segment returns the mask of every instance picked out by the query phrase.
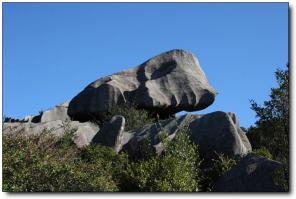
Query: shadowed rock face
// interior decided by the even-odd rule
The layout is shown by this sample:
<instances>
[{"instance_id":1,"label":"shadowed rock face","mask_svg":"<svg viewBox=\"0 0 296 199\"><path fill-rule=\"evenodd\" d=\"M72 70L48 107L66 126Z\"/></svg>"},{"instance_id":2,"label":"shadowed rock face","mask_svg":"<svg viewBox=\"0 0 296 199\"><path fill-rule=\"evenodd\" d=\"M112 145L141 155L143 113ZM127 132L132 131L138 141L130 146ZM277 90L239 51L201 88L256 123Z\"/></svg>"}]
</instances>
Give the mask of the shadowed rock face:
<instances>
[{"instance_id":1,"label":"shadowed rock face","mask_svg":"<svg viewBox=\"0 0 296 199\"><path fill-rule=\"evenodd\" d=\"M157 113L161 118L165 118L170 115L183 110L188 111L195 111L203 109L207 107L213 103L215 98L216 92L209 84L207 78L202 70L196 57L191 53L181 50L173 50L159 55L147 61L139 66L105 77L99 79L93 82L89 85L81 92L70 101L68 115L76 120L84 121L89 120L91 116L95 116L99 117L108 111L112 106L121 104L136 105L140 108L143 108Z\"/></svg>"},{"instance_id":2,"label":"shadowed rock face","mask_svg":"<svg viewBox=\"0 0 296 199\"><path fill-rule=\"evenodd\" d=\"M93 137L92 142L96 144L100 144L114 148L115 151L118 152L120 151L123 144L124 138L125 117L121 116L118 115L113 117L112 118L108 123L104 125L100 131Z\"/></svg>"},{"instance_id":3,"label":"shadowed rock face","mask_svg":"<svg viewBox=\"0 0 296 199\"><path fill-rule=\"evenodd\" d=\"M223 176L218 180L214 186L214 191L219 192L275 192L284 191L283 188L276 184L277 177L277 172L281 172L284 167L282 163L267 159L263 157L259 157L248 155Z\"/></svg>"}]
</instances>

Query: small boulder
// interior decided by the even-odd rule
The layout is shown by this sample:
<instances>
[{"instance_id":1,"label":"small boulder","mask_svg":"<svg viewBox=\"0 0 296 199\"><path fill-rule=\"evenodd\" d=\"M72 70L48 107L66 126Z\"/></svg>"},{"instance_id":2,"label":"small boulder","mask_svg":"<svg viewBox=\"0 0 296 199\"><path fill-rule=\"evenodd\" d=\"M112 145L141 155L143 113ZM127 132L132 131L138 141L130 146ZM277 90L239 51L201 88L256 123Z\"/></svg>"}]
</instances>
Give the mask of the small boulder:
<instances>
[{"instance_id":1,"label":"small boulder","mask_svg":"<svg viewBox=\"0 0 296 199\"><path fill-rule=\"evenodd\" d=\"M85 122L83 123L72 121L70 125L71 125L71 127L75 129L74 138L74 143L80 148L89 145L94 137L98 132L100 130L98 126L98 125L95 124L90 122Z\"/></svg>"},{"instance_id":2,"label":"small boulder","mask_svg":"<svg viewBox=\"0 0 296 199\"><path fill-rule=\"evenodd\" d=\"M198 145L200 154L206 159L210 159L216 156L214 152L222 153L230 157L232 157L236 155L243 156L252 150L251 145L244 131L240 127L239 122L234 113L228 112L217 111L205 115L201 115L192 121L189 126L190 130L191 137L194 143Z\"/></svg>"},{"instance_id":3,"label":"small boulder","mask_svg":"<svg viewBox=\"0 0 296 199\"><path fill-rule=\"evenodd\" d=\"M47 110L42 113L40 122L43 123L53 121L60 120L65 121L70 119L70 118L67 113L68 108L69 104L69 101L65 101L67 102L62 103L59 105L58 105L52 109Z\"/></svg>"},{"instance_id":4,"label":"small boulder","mask_svg":"<svg viewBox=\"0 0 296 199\"><path fill-rule=\"evenodd\" d=\"M230 170L215 183L214 187L214 191L219 192L280 192L284 191L283 187L277 182L285 181L289 181L282 175L285 168L284 164L279 162L262 157L257 157L253 155L248 155L239 162Z\"/></svg>"},{"instance_id":5,"label":"small boulder","mask_svg":"<svg viewBox=\"0 0 296 199\"><path fill-rule=\"evenodd\" d=\"M129 134L124 132L125 123L125 119L123 116L117 115L118 116L113 116L111 120L101 128L101 129L94 137L92 141L94 143L114 148L116 152L119 152L122 148L123 145L127 139L126 136L130 136L128 135Z\"/></svg>"}]
</instances>

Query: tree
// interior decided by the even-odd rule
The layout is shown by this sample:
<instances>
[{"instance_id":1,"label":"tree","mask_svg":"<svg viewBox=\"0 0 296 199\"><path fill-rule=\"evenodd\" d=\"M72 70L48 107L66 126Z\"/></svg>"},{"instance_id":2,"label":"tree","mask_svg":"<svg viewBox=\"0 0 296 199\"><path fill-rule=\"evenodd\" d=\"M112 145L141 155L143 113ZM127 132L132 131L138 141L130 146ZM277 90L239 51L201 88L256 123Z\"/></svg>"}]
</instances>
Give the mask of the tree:
<instances>
[{"instance_id":1,"label":"tree","mask_svg":"<svg viewBox=\"0 0 296 199\"><path fill-rule=\"evenodd\" d=\"M259 118L255 126L251 126L248 131L247 135L254 149L258 149L264 147L268 149L271 153L274 159L288 164L289 158L289 66L287 63L287 70L282 70L278 69L275 73L276 79L278 84L277 88L271 88L270 100L264 102L263 106L258 105L254 100L251 100L251 109L256 112L256 117Z\"/></svg>"}]
</instances>

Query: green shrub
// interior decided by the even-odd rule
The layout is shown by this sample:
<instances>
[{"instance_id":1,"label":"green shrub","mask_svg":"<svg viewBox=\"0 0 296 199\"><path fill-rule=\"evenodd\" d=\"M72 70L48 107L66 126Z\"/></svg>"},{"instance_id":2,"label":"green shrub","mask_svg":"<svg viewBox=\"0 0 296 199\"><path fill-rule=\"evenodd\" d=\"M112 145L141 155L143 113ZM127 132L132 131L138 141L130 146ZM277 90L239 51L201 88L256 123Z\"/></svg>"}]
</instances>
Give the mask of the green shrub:
<instances>
[{"instance_id":1,"label":"green shrub","mask_svg":"<svg viewBox=\"0 0 296 199\"><path fill-rule=\"evenodd\" d=\"M109 121L113 116L117 115L121 115L125 118L126 122L125 129L127 131L135 130L136 129L142 127L146 124L153 123L157 121L157 119L152 117L149 113L149 112L143 109L139 109L134 106L117 106L112 108L111 107L109 115L106 120L107 121Z\"/></svg>"},{"instance_id":2,"label":"green shrub","mask_svg":"<svg viewBox=\"0 0 296 199\"><path fill-rule=\"evenodd\" d=\"M21 134L15 135L3 135L3 191L8 192L24 192L57 191L61 192L78 191L118 191L117 182L113 175L114 171L112 163L108 158L112 157L112 154L103 158L96 158L91 163L80 157L88 148L79 150L74 144L70 143L67 132L62 138L54 137L48 132L44 132L39 135L25 136Z\"/></svg>"},{"instance_id":3,"label":"green shrub","mask_svg":"<svg viewBox=\"0 0 296 199\"><path fill-rule=\"evenodd\" d=\"M211 162L203 163L206 165L202 165L201 173L203 174L201 177L201 190L204 191L212 191L213 186L216 181L228 171L235 165L237 161L234 159L227 156L222 153L216 153L216 157L211 160Z\"/></svg>"},{"instance_id":4,"label":"green shrub","mask_svg":"<svg viewBox=\"0 0 296 199\"><path fill-rule=\"evenodd\" d=\"M272 174L273 176L273 180L274 184L280 187L281 187L281 188L284 192L288 192L289 190L289 171L287 166L283 166L285 167L279 168L274 170Z\"/></svg>"},{"instance_id":5,"label":"green shrub","mask_svg":"<svg viewBox=\"0 0 296 199\"><path fill-rule=\"evenodd\" d=\"M268 159L272 159L272 155L267 148L263 147L259 148L261 149L256 149L249 153L257 156L259 156L264 157Z\"/></svg>"},{"instance_id":6,"label":"green shrub","mask_svg":"<svg viewBox=\"0 0 296 199\"><path fill-rule=\"evenodd\" d=\"M190 140L185 128L181 128L173 141L164 143L165 148L163 152L160 156L152 156L148 159L145 159L138 162L132 162L129 166L125 173L125 179L127 183L126 191L175 191L190 192L199 190L199 182L198 178L199 172L198 167L200 162L196 146Z\"/></svg>"}]
</instances>

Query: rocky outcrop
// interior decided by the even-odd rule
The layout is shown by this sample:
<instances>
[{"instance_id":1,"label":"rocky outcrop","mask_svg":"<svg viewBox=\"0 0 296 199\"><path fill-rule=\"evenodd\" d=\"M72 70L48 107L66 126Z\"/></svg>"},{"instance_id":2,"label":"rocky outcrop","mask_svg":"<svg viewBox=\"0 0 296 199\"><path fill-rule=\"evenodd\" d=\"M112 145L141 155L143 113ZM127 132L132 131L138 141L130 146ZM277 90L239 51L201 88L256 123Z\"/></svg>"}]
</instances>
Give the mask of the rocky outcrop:
<instances>
[{"instance_id":1,"label":"rocky outcrop","mask_svg":"<svg viewBox=\"0 0 296 199\"><path fill-rule=\"evenodd\" d=\"M203 109L207 107L213 103L215 98L216 92L209 84L207 78L202 70L196 57L191 53L181 50L173 50L159 55L134 68L129 69L106 77L101 78L93 82L89 85L81 92L70 101L68 115L76 120L82 121L86 121L95 117L99 118L113 106L123 104L136 105L140 108L146 109L158 114L162 119L179 111L195 111Z\"/></svg>"},{"instance_id":2,"label":"rocky outcrop","mask_svg":"<svg viewBox=\"0 0 296 199\"><path fill-rule=\"evenodd\" d=\"M21 133L24 135L38 135L45 131L50 132L52 135L57 136L63 136L66 131L70 131L72 130L74 131L73 135L74 135L73 139L75 144L79 147L82 147L89 144L93 138L97 133L99 131L99 127L96 125L90 122L86 122L82 123L77 121L68 121L70 122L59 120L54 120L56 121L52 121L43 123L33 123L29 122L23 123L18 122L10 123L4 123L3 126L3 134L14 134Z\"/></svg>"},{"instance_id":3,"label":"rocky outcrop","mask_svg":"<svg viewBox=\"0 0 296 199\"><path fill-rule=\"evenodd\" d=\"M282 175L285 168L283 164L263 157L259 157L248 155L223 176L218 180L214 186L214 191L219 192L279 192L284 191L283 186L280 186L280 182L287 181L283 175Z\"/></svg>"},{"instance_id":4,"label":"rocky outcrop","mask_svg":"<svg viewBox=\"0 0 296 199\"><path fill-rule=\"evenodd\" d=\"M122 150L126 152L131 156L136 158L140 155L141 145L148 140L154 148L155 152L159 154L162 152L163 148L162 140L163 136L167 136L169 140L173 140L180 127L187 126L188 130L187 132L190 136L193 142L198 145L201 156L205 158L211 158L215 156L215 152L222 153L229 156L233 156L238 155L242 156L247 154L251 150L251 146L245 134L241 129L238 121L233 113L227 113L219 111L203 115L194 115L188 114L177 118L164 120L154 124L149 124L132 132L129 132L129 136L124 136L125 143L123 146Z\"/></svg>"}]
</instances>

